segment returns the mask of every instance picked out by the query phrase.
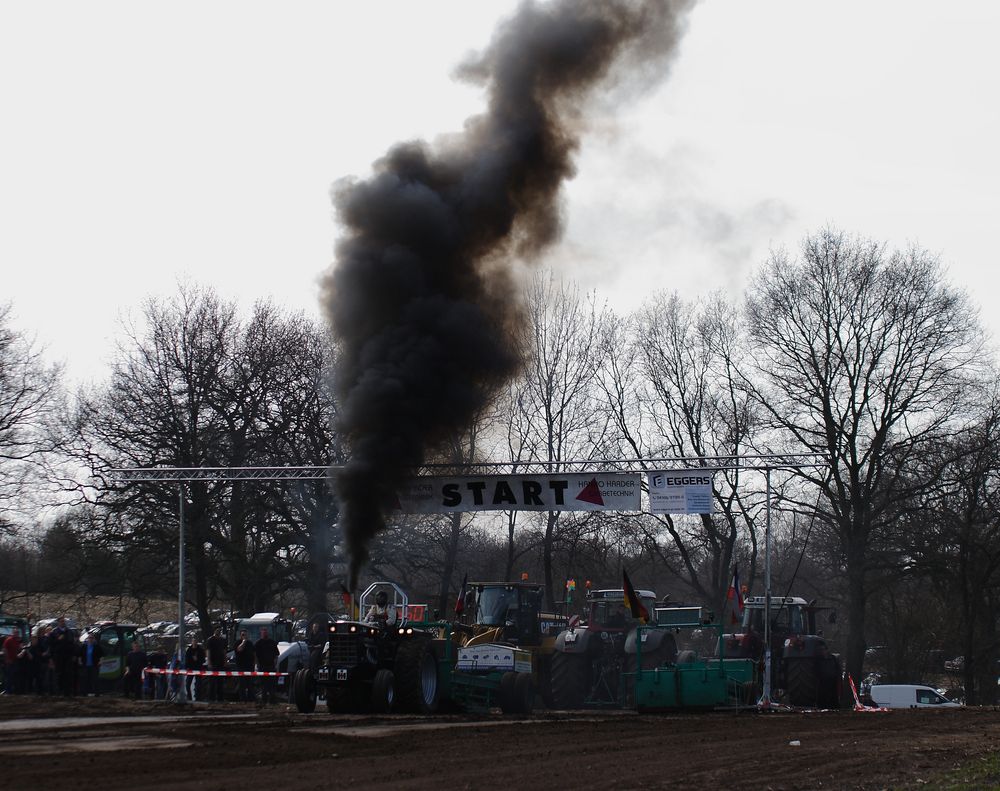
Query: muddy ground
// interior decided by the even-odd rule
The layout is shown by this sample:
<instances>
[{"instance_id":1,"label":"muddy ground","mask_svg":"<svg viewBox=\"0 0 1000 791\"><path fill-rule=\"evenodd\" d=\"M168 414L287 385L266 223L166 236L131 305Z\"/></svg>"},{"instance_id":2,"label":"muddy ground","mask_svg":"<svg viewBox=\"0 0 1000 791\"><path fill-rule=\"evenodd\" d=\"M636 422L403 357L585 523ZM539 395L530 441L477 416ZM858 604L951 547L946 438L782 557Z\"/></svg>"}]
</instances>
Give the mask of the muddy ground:
<instances>
[{"instance_id":1,"label":"muddy ground","mask_svg":"<svg viewBox=\"0 0 1000 791\"><path fill-rule=\"evenodd\" d=\"M284 704L263 709L244 704L180 705L106 698L56 699L0 696L0 786L13 789L87 787L144 789L223 789L280 788L292 782L304 788L413 789L638 789L668 787L695 789L864 789L933 787L948 770L1000 750L1000 711L993 709L934 711L775 713L732 713L639 715L629 712L538 712L527 718L492 716L389 717L302 715Z\"/></svg>"}]
</instances>

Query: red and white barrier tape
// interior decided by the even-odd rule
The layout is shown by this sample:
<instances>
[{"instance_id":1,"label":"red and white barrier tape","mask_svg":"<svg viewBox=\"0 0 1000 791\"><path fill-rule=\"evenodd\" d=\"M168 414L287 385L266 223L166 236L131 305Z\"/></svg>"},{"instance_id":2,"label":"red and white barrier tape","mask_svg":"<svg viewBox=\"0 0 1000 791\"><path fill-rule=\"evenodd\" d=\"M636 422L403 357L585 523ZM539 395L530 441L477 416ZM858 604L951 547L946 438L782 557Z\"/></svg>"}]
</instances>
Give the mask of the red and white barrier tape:
<instances>
[{"instance_id":1,"label":"red and white barrier tape","mask_svg":"<svg viewBox=\"0 0 1000 791\"><path fill-rule=\"evenodd\" d=\"M856 686L852 676L848 675L847 677L855 702L854 707L854 711L859 712L887 712L891 710L885 707L871 706L864 705L860 700Z\"/></svg>"},{"instance_id":2,"label":"red and white barrier tape","mask_svg":"<svg viewBox=\"0 0 1000 791\"><path fill-rule=\"evenodd\" d=\"M168 669L152 668L146 668L143 674L159 675L157 674L170 675L180 675L202 677L274 677L287 676L288 673L265 671L226 671L204 670Z\"/></svg>"}]
</instances>

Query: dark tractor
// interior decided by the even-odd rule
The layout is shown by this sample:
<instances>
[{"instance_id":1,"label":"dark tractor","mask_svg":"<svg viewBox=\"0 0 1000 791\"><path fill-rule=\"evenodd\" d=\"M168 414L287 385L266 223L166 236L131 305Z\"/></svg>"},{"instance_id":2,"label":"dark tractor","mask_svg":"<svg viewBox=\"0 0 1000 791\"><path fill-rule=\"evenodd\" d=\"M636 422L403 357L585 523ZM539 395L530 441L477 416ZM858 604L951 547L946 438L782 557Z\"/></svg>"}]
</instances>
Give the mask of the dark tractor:
<instances>
[{"instance_id":1,"label":"dark tractor","mask_svg":"<svg viewBox=\"0 0 1000 791\"><path fill-rule=\"evenodd\" d=\"M621 682L637 670L637 628L641 623L632 616L621 589L589 591L586 600L588 615L585 625L571 626L557 636L551 661L551 687L554 708L576 709L588 706L621 706L628 693ZM662 629L642 632L641 660L643 670L676 660L677 648L673 635ZM654 613L655 593L647 590L637 590L637 594L649 613Z\"/></svg>"},{"instance_id":2,"label":"dark tractor","mask_svg":"<svg viewBox=\"0 0 1000 791\"><path fill-rule=\"evenodd\" d=\"M800 597L771 597L770 608L771 624L772 688L785 690L787 701L790 705L835 708L840 706L842 677L840 661L816 626L816 615L819 609ZM740 633L724 635L725 658L748 658L763 662L764 650L765 596L746 597L742 627Z\"/></svg>"},{"instance_id":3,"label":"dark tractor","mask_svg":"<svg viewBox=\"0 0 1000 791\"><path fill-rule=\"evenodd\" d=\"M362 620L339 620L328 624L327 639L318 667L302 667L293 676L292 696L300 712L314 712L318 695L324 697L330 713L368 711L385 714L396 710L427 714L436 711L439 701L438 668L434 644L434 633L415 627L413 622L407 620L408 604L406 595L394 584L381 582L370 585L358 600Z\"/></svg>"}]
</instances>

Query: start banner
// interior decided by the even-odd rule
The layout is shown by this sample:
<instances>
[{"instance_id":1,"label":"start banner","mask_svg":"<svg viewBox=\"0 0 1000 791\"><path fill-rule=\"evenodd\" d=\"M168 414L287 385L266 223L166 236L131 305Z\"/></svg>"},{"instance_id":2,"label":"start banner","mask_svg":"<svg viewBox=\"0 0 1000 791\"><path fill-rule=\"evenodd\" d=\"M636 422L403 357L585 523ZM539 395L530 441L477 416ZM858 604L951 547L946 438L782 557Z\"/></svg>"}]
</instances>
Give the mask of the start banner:
<instances>
[{"instance_id":1,"label":"start banner","mask_svg":"<svg viewBox=\"0 0 1000 791\"><path fill-rule=\"evenodd\" d=\"M397 494L396 509L406 513L426 514L477 511L518 510L535 511L640 511L641 478L639 473L599 473L500 475L445 477L423 477L411 479Z\"/></svg>"},{"instance_id":2,"label":"start banner","mask_svg":"<svg viewBox=\"0 0 1000 791\"><path fill-rule=\"evenodd\" d=\"M714 514L713 481L714 471L700 469L682 469L678 470L647 472L647 479L651 513L676 514Z\"/></svg>"}]
</instances>

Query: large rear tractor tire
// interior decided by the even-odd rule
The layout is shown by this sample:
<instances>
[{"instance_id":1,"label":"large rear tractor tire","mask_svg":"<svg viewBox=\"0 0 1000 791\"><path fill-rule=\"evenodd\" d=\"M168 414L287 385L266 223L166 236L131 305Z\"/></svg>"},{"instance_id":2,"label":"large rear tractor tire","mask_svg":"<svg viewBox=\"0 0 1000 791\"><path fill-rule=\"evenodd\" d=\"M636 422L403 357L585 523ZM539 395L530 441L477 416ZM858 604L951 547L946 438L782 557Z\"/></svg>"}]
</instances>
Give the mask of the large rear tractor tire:
<instances>
[{"instance_id":1,"label":"large rear tractor tire","mask_svg":"<svg viewBox=\"0 0 1000 791\"><path fill-rule=\"evenodd\" d=\"M401 644L397 650L394 674L398 708L403 710L421 714L433 714L438 710L439 702L438 664L430 639L412 639Z\"/></svg>"},{"instance_id":2,"label":"large rear tractor tire","mask_svg":"<svg viewBox=\"0 0 1000 791\"><path fill-rule=\"evenodd\" d=\"M530 673L506 672L501 676L498 700L501 710L505 714L529 714L533 712L535 692Z\"/></svg>"},{"instance_id":3,"label":"large rear tractor tire","mask_svg":"<svg viewBox=\"0 0 1000 791\"><path fill-rule=\"evenodd\" d=\"M296 706L301 713L313 713L316 708L316 691L311 672L309 669L303 668L295 672L292 683L292 695Z\"/></svg>"},{"instance_id":4,"label":"large rear tractor tire","mask_svg":"<svg viewBox=\"0 0 1000 791\"><path fill-rule=\"evenodd\" d=\"M517 706L517 713L526 714L531 714L534 709L535 691L532 679L531 674L527 673L518 673L514 686L515 701Z\"/></svg>"},{"instance_id":5,"label":"large rear tractor tire","mask_svg":"<svg viewBox=\"0 0 1000 791\"><path fill-rule=\"evenodd\" d=\"M815 706L820 705L819 696L820 681L819 674L819 661L813 657L786 660L786 679L788 700L791 705L800 706Z\"/></svg>"},{"instance_id":6,"label":"large rear tractor tire","mask_svg":"<svg viewBox=\"0 0 1000 791\"><path fill-rule=\"evenodd\" d=\"M553 705L556 709L579 709L583 707L589 688L590 662L586 655L557 652L552 655L551 666L551 694Z\"/></svg>"},{"instance_id":7,"label":"large rear tractor tire","mask_svg":"<svg viewBox=\"0 0 1000 791\"><path fill-rule=\"evenodd\" d=\"M395 681L393 672L386 669L379 669L376 674L372 683L371 698L371 708L374 713L385 714L392 712L395 701Z\"/></svg>"},{"instance_id":8,"label":"large rear tractor tire","mask_svg":"<svg viewBox=\"0 0 1000 791\"><path fill-rule=\"evenodd\" d=\"M502 674L499 684L498 697L497 701L501 711L505 714L515 713L516 699L515 684L516 686L517 673L510 671Z\"/></svg>"},{"instance_id":9,"label":"large rear tractor tire","mask_svg":"<svg viewBox=\"0 0 1000 791\"><path fill-rule=\"evenodd\" d=\"M839 659L835 656L829 656L820 660L818 700L820 706L824 708L840 708L842 693L842 673Z\"/></svg>"}]
</instances>

